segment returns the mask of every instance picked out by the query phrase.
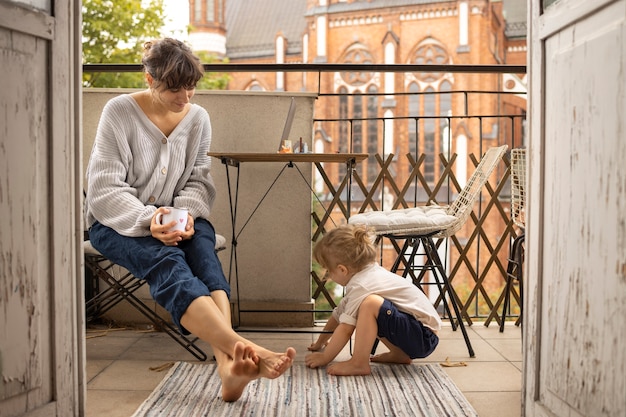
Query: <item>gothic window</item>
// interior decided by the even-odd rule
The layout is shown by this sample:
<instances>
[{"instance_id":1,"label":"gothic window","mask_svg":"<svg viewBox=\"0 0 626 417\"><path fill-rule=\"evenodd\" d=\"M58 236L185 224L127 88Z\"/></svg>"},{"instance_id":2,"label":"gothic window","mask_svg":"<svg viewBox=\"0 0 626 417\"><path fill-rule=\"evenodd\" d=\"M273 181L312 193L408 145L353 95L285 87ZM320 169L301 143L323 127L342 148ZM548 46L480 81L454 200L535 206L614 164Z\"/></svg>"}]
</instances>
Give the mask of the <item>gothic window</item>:
<instances>
[{"instance_id":1,"label":"gothic window","mask_svg":"<svg viewBox=\"0 0 626 417\"><path fill-rule=\"evenodd\" d=\"M418 47L409 63L412 63L420 65L441 65L450 63L450 58L445 48L436 41L430 38L429 40L425 41ZM415 76L422 81L430 83L438 80L442 77L442 73L430 72L421 72L419 73L415 73Z\"/></svg>"},{"instance_id":2,"label":"gothic window","mask_svg":"<svg viewBox=\"0 0 626 417\"><path fill-rule=\"evenodd\" d=\"M378 115L378 96L375 95L378 90L376 86L370 85L368 89L369 94L367 98L367 153L372 157L367 160L367 183L372 183L376 178L378 174L378 167L373 156L378 153L378 122L376 119Z\"/></svg>"},{"instance_id":3,"label":"gothic window","mask_svg":"<svg viewBox=\"0 0 626 417\"><path fill-rule=\"evenodd\" d=\"M215 21L215 1L213 0L206 0L206 23L210 23Z\"/></svg>"},{"instance_id":4,"label":"gothic window","mask_svg":"<svg viewBox=\"0 0 626 417\"><path fill-rule=\"evenodd\" d=\"M429 183L434 184L440 173L441 168L436 162L440 153L448 153L450 143L450 122L447 116L451 113L452 107L451 93L446 93L452 90L449 74L438 72L421 72L412 74L413 81L408 85L408 92L413 93L423 92L423 94L409 94L407 101L409 115L419 119L409 119L408 126L409 151L416 156L423 153L425 157L422 169L425 178ZM451 63L451 59L444 46L434 39L430 38L419 44L408 63L424 65L439 65Z\"/></svg>"},{"instance_id":5,"label":"gothic window","mask_svg":"<svg viewBox=\"0 0 626 417\"><path fill-rule=\"evenodd\" d=\"M202 1L200 0L195 0L194 2L194 6L193 19L196 23L200 23L201 22L202 12Z\"/></svg>"},{"instance_id":6,"label":"gothic window","mask_svg":"<svg viewBox=\"0 0 626 417\"><path fill-rule=\"evenodd\" d=\"M363 98L360 91L356 90L353 97L352 116L353 120L352 143L352 152L357 153L361 153L363 149L362 145L363 139L363 121L358 119L363 119Z\"/></svg>"},{"instance_id":7,"label":"gothic window","mask_svg":"<svg viewBox=\"0 0 626 417\"><path fill-rule=\"evenodd\" d=\"M339 88L339 118L341 121L339 122L338 147L337 151L344 153L348 152L349 129L350 125L348 120L349 116L348 111L348 90L344 87ZM343 164L339 164L339 173L342 178L346 175L346 168Z\"/></svg>"},{"instance_id":8,"label":"gothic window","mask_svg":"<svg viewBox=\"0 0 626 417\"><path fill-rule=\"evenodd\" d=\"M416 117L420 116L420 96L415 93L419 93L419 86L415 83L411 83L409 86L409 93L411 93L408 97L408 115L412 117ZM415 157L417 156L417 145L418 119L408 119L408 147L409 153Z\"/></svg>"},{"instance_id":9,"label":"gothic window","mask_svg":"<svg viewBox=\"0 0 626 417\"><path fill-rule=\"evenodd\" d=\"M217 21L221 22L220 23L224 22L224 0L218 0L218 12Z\"/></svg>"},{"instance_id":10,"label":"gothic window","mask_svg":"<svg viewBox=\"0 0 626 417\"><path fill-rule=\"evenodd\" d=\"M439 128L440 128L441 144L442 144L441 151L442 152L447 155L450 149L450 120L446 117L440 119ZM451 94L442 93L438 95L439 101L439 114L442 116L450 116L452 108L451 105ZM451 84L446 80L441 83L438 90L441 92L451 91Z\"/></svg>"},{"instance_id":11,"label":"gothic window","mask_svg":"<svg viewBox=\"0 0 626 417\"><path fill-rule=\"evenodd\" d=\"M365 46L357 43L349 47L341 60L341 62L352 64L373 64L373 59L371 55L365 47ZM342 72L341 76L346 83L356 87L364 85L371 80L374 74L371 72Z\"/></svg>"},{"instance_id":12,"label":"gothic window","mask_svg":"<svg viewBox=\"0 0 626 417\"><path fill-rule=\"evenodd\" d=\"M426 118L423 120L424 140L424 147L423 151L425 155L424 164L424 176L428 183L434 183L435 173L434 174L435 156L435 132L436 120L431 118ZM424 116L430 116L435 115L435 99L434 90L432 87L428 87L425 91L424 100Z\"/></svg>"},{"instance_id":13,"label":"gothic window","mask_svg":"<svg viewBox=\"0 0 626 417\"><path fill-rule=\"evenodd\" d=\"M348 90L344 87L339 88L339 119L343 121L339 125L339 152L348 152L349 127L348 116L349 118L348 109Z\"/></svg>"}]
</instances>

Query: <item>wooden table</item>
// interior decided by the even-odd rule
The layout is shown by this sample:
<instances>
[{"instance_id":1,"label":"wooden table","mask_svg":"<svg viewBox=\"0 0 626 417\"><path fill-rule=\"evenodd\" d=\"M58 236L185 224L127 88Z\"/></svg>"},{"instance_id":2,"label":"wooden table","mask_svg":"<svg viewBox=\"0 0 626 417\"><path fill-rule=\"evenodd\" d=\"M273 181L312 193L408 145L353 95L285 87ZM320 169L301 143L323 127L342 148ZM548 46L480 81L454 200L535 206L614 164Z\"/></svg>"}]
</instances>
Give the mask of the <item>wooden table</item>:
<instances>
[{"instance_id":1,"label":"wooden table","mask_svg":"<svg viewBox=\"0 0 626 417\"><path fill-rule=\"evenodd\" d=\"M335 193L335 199L339 198L343 188L347 188L347 212L349 216L350 209L352 172L357 163L368 158L369 154L361 153L250 153L228 152L207 152L209 156L219 159L225 165L229 194L232 234L232 242L229 273L229 280L234 279L237 286L237 306L238 324L240 321L240 312L276 312L267 310L260 311L256 310L240 310L240 304L237 259L237 240L240 234L275 182L270 186L240 230L237 230L237 209L238 203L240 164L245 163L284 163L285 165L276 178L280 177L286 168L296 168L304 179L305 177L295 163L314 163L320 173L328 183L328 178L324 170L323 163L341 163L347 165L346 175L340 187ZM236 180L231 180L229 167L234 167L236 171ZM311 185L307 183L312 192L316 194ZM330 216L327 210L326 217Z\"/></svg>"}]
</instances>

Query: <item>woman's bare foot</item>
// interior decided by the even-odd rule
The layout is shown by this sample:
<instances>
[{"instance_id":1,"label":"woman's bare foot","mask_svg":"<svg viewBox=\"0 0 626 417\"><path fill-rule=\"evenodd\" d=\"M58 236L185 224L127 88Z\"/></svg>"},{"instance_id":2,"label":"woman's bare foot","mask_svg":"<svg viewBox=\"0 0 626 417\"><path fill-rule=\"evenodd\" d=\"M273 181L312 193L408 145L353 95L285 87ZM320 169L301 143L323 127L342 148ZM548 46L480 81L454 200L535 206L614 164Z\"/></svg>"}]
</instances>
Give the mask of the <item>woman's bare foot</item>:
<instances>
[{"instance_id":1,"label":"woman's bare foot","mask_svg":"<svg viewBox=\"0 0 626 417\"><path fill-rule=\"evenodd\" d=\"M349 361L334 363L330 364L327 368L327 373L330 375L344 376L355 375L367 375L371 374L371 370L369 362L362 363L358 363L353 360L347 360Z\"/></svg>"},{"instance_id":2,"label":"woman's bare foot","mask_svg":"<svg viewBox=\"0 0 626 417\"><path fill-rule=\"evenodd\" d=\"M222 397L224 401L229 402L235 401L239 399L248 383L253 380L263 377L272 379L282 375L292 364L297 352L292 348L288 348L284 354L272 352L259 347L260 353L259 355L253 346L245 345L241 342L236 342L234 349L232 358L227 364L219 364L219 370L222 383Z\"/></svg>"},{"instance_id":3,"label":"woman's bare foot","mask_svg":"<svg viewBox=\"0 0 626 417\"><path fill-rule=\"evenodd\" d=\"M273 379L281 375L290 368L296 355L296 350L290 346L284 353L273 352L263 348L255 347L255 350L259 358L258 367L259 365L259 377L263 377Z\"/></svg>"},{"instance_id":4,"label":"woman's bare foot","mask_svg":"<svg viewBox=\"0 0 626 417\"><path fill-rule=\"evenodd\" d=\"M232 360L225 364L220 364L220 375L222 382L222 397L224 401L230 402L235 401L240 398L247 384L252 380L258 378L259 374L259 359L252 347L246 346L240 342L235 343Z\"/></svg>"},{"instance_id":5,"label":"woman's bare foot","mask_svg":"<svg viewBox=\"0 0 626 417\"><path fill-rule=\"evenodd\" d=\"M401 351L397 352L387 352L377 355L373 356L370 360L373 362L384 363L405 364L409 364L413 362L408 355Z\"/></svg>"}]
</instances>

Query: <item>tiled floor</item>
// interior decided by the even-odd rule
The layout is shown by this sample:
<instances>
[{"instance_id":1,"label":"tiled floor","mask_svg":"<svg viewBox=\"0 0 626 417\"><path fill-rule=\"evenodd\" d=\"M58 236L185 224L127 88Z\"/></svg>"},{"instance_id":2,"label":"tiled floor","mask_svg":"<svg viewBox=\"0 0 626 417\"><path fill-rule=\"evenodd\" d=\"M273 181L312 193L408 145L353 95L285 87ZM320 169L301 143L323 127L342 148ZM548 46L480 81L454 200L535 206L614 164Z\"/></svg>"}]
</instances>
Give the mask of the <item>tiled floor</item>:
<instances>
[{"instance_id":1,"label":"tiled floor","mask_svg":"<svg viewBox=\"0 0 626 417\"><path fill-rule=\"evenodd\" d=\"M87 333L87 417L129 417L162 379L167 371L150 370L173 361L195 361L193 357L164 333L149 332L133 329L103 331L90 328ZM440 334L441 340L435 352L423 362L465 362L468 366L444 368L481 417L516 417L521 415L521 388L522 372L521 329L508 322L504 333L500 333L496 324L486 327L476 322L467 330L476 354L476 358L469 358L460 330L455 332L447 325ZM251 333L241 333L256 343L274 350L282 351L288 346L293 346L299 352L295 360L302 363L308 347L315 338L316 334L288 333ZM204 350L211 356L209 346L200 342ZM349 351L343 351L342 357L348 355Z\"/></svg>"}]
</instances>

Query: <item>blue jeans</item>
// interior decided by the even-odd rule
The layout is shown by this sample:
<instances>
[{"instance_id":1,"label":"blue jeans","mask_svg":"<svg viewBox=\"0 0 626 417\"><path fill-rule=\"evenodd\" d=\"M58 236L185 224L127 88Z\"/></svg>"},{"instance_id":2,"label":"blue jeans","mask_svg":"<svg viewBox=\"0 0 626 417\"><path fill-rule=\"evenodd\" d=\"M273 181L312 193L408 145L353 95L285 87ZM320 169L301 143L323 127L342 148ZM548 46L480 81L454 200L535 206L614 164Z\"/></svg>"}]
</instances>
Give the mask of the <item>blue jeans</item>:
<instances>
[{"instance_id":1,"label":"blue jeans","mask_svg":"<svg viewBox=\"0 0 626 417\"><path fill-rule=\"evenodd\" d=\"M179 242L178 246L167 246L151 236L145 237L129 237L120 235L114 230L97 222L89 229L89 236L92 246L109 260L125 268L135 276L145 279L149 286L151 294L155 301L170 313L174 322L184 335L190 332L180 324L180 319L192 301L202 296L208 296L212 291L223 290L230 298L230 287L223 273L222 267L215 251L215 230L208 220L197 218L194 225L195 233L192 239Z\"/></svg>"}]
</instances>

